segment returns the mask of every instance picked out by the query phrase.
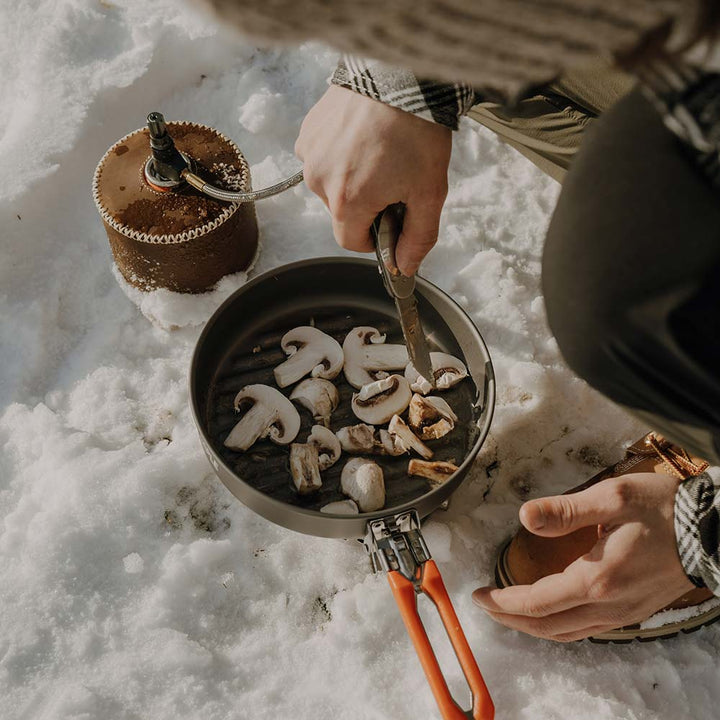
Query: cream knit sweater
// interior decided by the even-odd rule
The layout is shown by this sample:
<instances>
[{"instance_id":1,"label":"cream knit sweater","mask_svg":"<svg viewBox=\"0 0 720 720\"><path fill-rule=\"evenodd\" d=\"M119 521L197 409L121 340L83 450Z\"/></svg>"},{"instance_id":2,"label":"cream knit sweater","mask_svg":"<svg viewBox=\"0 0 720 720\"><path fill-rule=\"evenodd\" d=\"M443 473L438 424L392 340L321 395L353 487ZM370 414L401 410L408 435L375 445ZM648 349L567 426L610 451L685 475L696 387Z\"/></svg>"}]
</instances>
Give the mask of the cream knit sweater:
<instances>
[{"instance_id":1,"label":"cream knit sweater","mask_svg":"<svg viewBox=\"0 0 720 720\"><path fill-rule=\"evenodd\" d=\"M347 53L379 59L388 64L412 69L418 77L450 82L465 82L479 89L490 89L512 97L532 85L547 82L563 70L580 66L598 56L610 57L636 47L647 34L669 23L671 31L668 43L671 48L682 43L696 20L700 0L197 0L213 7L219 15L256 41L289 44L309 40L318 40Z\"/></svg>"}]
</instances>

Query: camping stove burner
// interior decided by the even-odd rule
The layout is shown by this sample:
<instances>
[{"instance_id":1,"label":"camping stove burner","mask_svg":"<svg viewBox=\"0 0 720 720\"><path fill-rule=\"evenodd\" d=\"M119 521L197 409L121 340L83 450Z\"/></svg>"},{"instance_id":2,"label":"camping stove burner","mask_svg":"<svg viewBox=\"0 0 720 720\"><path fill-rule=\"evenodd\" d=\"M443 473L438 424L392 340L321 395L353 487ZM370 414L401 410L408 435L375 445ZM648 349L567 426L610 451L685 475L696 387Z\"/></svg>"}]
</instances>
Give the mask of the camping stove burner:
<instances>
[{"instance_id":1,"label":"camping stove burner","mask_svg":"<svg viewBox=\"0 0 720 720\"><path fill-rule=\"evenodd\" d=\"M238 203L251 203L280 193L301 182L303 178L303 170L269 187L254 191L231 191L216 187L195 174L192 158L178 151L168 132L164 117L161 112L153 111L147 117L147 124L152 152L144 167L144 179L150 187L161 192L165 192L181 187L186 183L202 193L217 200Z\"/></svg>"},{"instance_id":2,"label":"camping stove burner","mask_svg":"<svg viewBox=\"0 0 720 720\"><path fill-rule=\"evenodd\" d=\"M180 186L184 181L184 173L190 170L191 161L187 155L178 151L172 138L167 131L164 116L158 112L151 112L147 117L147 125L150 137L150 144L152 151L152 157L146 162L144 170L145 179L151 187L166 190Z\"/></svg>"},{"instance_id":3,"label":"camping stove burner","mask_svg":"<svg viewBox=\"0 0 720 720\"><path fill-rule=\"evenodd\" d=\"M156 158L152 156L147 159L144 168L144 177L146 182L152 189L164 192L177 188L185 182L183 178L171 179L158 172ZM192 168L193 162L191 158L184 153L178 152L188 168Z\"/></svg>"}]
</instances>

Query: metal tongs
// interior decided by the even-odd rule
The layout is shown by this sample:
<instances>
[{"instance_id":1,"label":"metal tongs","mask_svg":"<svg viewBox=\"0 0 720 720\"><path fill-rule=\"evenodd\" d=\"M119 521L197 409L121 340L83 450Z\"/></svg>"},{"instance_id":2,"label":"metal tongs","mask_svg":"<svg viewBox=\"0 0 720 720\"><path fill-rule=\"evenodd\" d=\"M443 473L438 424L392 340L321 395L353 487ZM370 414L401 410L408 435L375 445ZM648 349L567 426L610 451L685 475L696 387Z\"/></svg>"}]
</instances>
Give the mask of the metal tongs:
<instances>
[{"instance_id":1,"label":"metal tongs","mask_svg":"<svg viewBox=\"0 0 720 720\"><path fill-rule=\"evenodd\" d=\"M418 312L415 294L415 276L408 277L402 274L396 265L395 250L397 242L402 230L405 207L401 202L389 206L377 216L371 227L380 271L387 291L395 302L410 360L417 372L435 388L436 382L429 350Z\"/></svg>"}]
</instances>

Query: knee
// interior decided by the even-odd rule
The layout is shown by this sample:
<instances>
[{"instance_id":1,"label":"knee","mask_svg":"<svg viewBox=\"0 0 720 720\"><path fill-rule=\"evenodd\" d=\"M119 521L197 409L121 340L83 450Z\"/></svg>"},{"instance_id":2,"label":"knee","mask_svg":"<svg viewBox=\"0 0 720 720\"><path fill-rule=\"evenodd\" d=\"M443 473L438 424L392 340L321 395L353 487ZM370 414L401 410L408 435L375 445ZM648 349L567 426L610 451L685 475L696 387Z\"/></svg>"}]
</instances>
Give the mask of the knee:
<instances>
[{"instance_id":1,"label":"knee","mask_svg":"<svg viewBox=\"0 0 720 720\"><path fill-rule=\"evenodd\" d=\"M602 289L588 273L587 268L569 266L565 263L556 263L546 257L543 270L543 286L549 326L557 342L564 360L576 374L598 390L606 391L606 382L611 366L619 362L617 350L627 343L629 319L627 310L615 295Z\"/></svg>"}]
</instances>

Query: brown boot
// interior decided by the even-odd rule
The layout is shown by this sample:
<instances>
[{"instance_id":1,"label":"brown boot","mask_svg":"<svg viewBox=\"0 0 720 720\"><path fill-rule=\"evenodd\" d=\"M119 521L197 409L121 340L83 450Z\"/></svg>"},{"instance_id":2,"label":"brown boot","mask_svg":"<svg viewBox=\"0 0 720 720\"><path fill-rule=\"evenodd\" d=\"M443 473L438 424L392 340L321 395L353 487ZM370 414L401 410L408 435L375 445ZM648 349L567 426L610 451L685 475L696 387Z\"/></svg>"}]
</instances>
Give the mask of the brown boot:
<instances>
[{"instance_id":1,"label":"brown boot","mask_svg":"<svg viewBox=\"0 0 720 720\"><path fill-rule=\"evenodd\" d=\"M570 563L590 551L598 539L597 526L584 528L564 536L551 538L534 535L523 527L501 551L496 564L495 574L498 587L531 584L548 575L562 572ZM691 632L720 618L720 601L707 588L694 588L643 623L624 627L600 634L589 639L600 642L629 642L634 639L647 640L672 637L680 631ZM689 456L685 451L652 432L628 448L622 460L602 471L583 484L568 491L572 493L579 492L605 479L632 473L666 473L683 480L703 472L708 466L708 462Z\"/></svg>"}]
</instances>

